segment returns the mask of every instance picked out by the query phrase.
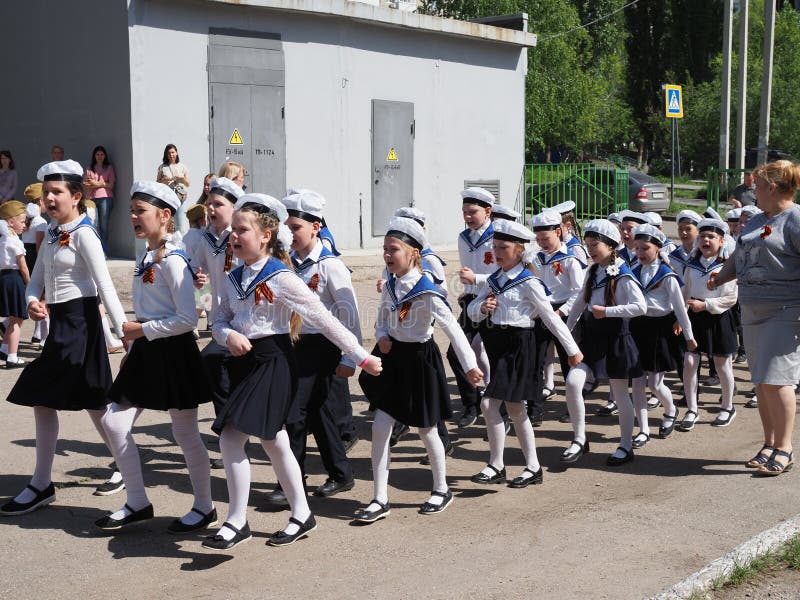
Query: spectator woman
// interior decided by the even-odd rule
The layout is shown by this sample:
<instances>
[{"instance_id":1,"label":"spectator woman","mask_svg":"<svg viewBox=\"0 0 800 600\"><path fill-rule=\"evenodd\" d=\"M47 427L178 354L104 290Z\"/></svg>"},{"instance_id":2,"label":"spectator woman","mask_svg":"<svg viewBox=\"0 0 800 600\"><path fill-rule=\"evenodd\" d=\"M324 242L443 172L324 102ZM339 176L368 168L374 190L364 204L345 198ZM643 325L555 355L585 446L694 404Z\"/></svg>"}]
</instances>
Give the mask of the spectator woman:
<instances>
[{"instance_id":1,"label":"spectator woman","mask_svg":"<svg viewBox=\"0 0 800 600\"><path fill-rule=\"evenodd\" d=\"M13 158L9 150L0 150L0 203L14 198L17 190L17 175Z\"/></svg>"},{"instance_id":2,"label":"spectator woman","mask_svg":"<svg viewBox=\"0 0 800 600\"><path fill-rule=\"evenodd\" d=\"M187 167L180 160L177 147L173 144L167 144L164 150L162 161L157 170L156 181L165 184L175 192L181 202L181 207L175 216L175 221L176 229L182 236L188 229L188 222L186 216L186 211L189 206L186 201L188 190L190 184Z\"/></svg>"},{"instance_id":3,"label":"spectator woman","mask_svg":"<svg viewBox=\"0 0 800 600\"><path fill-rule=\"evenodd\" d=\"M84 183L88 198L96 204L96 228L100 234L104 247L108 252L108 242L110 230L110 216L113 206L113 191L116 179L114 168L109 161L107 152L104 146L96 146L92 153L92 158L85 172Z\"/></svg>"},{"instance_id":4,"label":"spectator woman","mask_svg":"<svg viewBox=\"0 0 800 600\"><path fill-rule=\"evenodd\" d=\"M736 278L738 282L744 332L752 381L757 391L759 412L764 432L764 447L745 465L767 476L776 476L788 470L793 464L792 437L796 407L795 386L800 378L800 282L797 275L800 270L800 207L794 204L794 195L800 187L800 165L781 160L760 167L754 171L757 203L764 212L752 217L738 239L735 253L716 278L708 283L710 289Z\"/></svg>"}]
</instances>

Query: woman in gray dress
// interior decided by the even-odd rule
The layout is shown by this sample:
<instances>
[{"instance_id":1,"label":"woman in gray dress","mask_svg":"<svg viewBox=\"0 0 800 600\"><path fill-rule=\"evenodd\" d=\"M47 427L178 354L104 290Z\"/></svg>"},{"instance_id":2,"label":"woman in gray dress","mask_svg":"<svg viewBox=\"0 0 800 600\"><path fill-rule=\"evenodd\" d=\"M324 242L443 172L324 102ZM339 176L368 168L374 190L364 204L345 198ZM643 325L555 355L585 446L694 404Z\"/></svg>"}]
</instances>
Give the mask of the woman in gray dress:
<instances>
[{"instance_id":1,"label":"woman in gray dress","mask_svg":"<svg viewBox=\"0 0 800 600\"><path fill-rule=\"evenodd\" d=\"M796 409L795 386L800 378L800 207L794 204L795 193L800 187L800 165L783 160L764 165L755 170L757 204L764 212L752 217L738 239L735 253L715 279L709 282L710 289L737 277L745 340L752 380L757 389L758 407L765 436L763 448L745 465L768 477L778 475L792 467L792 435Z\"/></svg>"}]
</instances>

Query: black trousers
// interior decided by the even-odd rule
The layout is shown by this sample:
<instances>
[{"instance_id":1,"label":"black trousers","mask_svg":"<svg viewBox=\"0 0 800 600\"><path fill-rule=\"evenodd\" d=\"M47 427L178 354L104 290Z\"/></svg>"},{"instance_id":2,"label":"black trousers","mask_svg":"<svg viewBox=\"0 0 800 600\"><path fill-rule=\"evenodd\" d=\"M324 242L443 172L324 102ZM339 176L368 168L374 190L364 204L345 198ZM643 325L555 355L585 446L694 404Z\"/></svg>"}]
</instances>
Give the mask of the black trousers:
<instances>
[{"instance_id":1,"label":"black trousers","mask_svg":"<svg viewBox=\"0 0 800 600\"><path fill-rule=\"evenodd\" d=\"M473 387L466 375L451 344L448 348L446 355L448 361L454 373L459 393L465 412L471 411L479 415L480 402L481 398L478 389ZM472 300L477 297L473 294L467 294L458 299L458 303L461 309L458 321L469 342L472 343L474 339L480 332L480 324L473 321L467 315L466 308Z\"/></svg>"},{"instance_id":2,"label":"black trousers","mask_svg":"<svg viewBox=\"0 0 800 600\"><path fill-rule=\"evenodd\" d=\"M213 403L216 415L219 415L221 409L225 404L230 392L230 385L228 372L225 363L232 356L226 347L220 345L213 340L201 351L201 359L204 370L212 388Z\"/></svg>"},{"instance_id":3,"label":"black trousers","mask_svg":"<svg viewBox=\"0 0 800 600\"><path fill-rule=\"evenodd\" d=\"M355 423L353 419L353 413L349 388L349 378L339 377L334 375L331 380L330 386L329 397L326 403L333 416L334 420L339 431L340 438L345 442L350 441L358 437Z\"/></svg>"}]
</instances>

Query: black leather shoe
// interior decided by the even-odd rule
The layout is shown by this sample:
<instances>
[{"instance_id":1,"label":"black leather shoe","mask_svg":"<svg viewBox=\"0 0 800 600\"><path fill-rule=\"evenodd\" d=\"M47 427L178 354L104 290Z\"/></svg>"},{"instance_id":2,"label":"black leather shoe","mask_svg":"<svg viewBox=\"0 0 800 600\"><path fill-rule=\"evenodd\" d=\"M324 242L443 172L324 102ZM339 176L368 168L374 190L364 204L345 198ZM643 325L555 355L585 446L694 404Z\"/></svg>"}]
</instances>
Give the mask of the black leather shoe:
<instances>
[{"instance_id":1,"label":"black leather shoe","mask_svg":"<svg viewBox=\"0 0 800 600\"><path fill-rule=\"evenodd\" d=\"M410 429L409 426L399 422L395 422L390 438L389 446L394 447L399 441L402 437L408 433Z\"/></svg>"},{"instance_id":2,"label":"black leather shoe","mask_svg":"<svg viewBox=\"0 0 800 600\"><path fill-rule=\"evenodd\" d=\"M218 523L217 511L214 507L209 513L205 513L193 507L190 511L196 513L202 517L200 521L191 525L183 523L180 519L176 519L168 526L167 531L173 534L180 534L216 526Z\"/></svg>"},{"instance_id":3,"label":"black leather shoe","mask_svg":"<svg viewBox=\"0 0 800 600\"><path fill-rule=\"evenodd\" d=\"M575 439L571 444L576 444L580 446L577 451L570 452L569 447L564 451L560 457L560 462L570 464L575 462L582 456L590 451L589 441L587 440L582 444Z\"/></svg>"},{"instance_id":4,"label":"black leather shoe","mask_svg":"<svg viewBox=\"0 0 800 600\"><path fill-rule=\"evenodd\" d=\"M328 497L353 489L355 483L354 478L343 480L336 480L329 477L323 484L316 488L313 495L320 497Z\"/></svg>"},{"instance_id":5,"label":"black leather shoe","mask_svg":"<svg viewBox=\"0 0 800 600\"><path fill-rule=\"evenodd\" d=\"M224 469L224 464L221 458L213 458L211 459L210 460L210 468L213 469Z\"/></svg>"},{"instance_id":6,"label":"black leather shoe","mask_svg":"<svg viewBox=\"0 0 800 600\"><path fill-rule=\"evenodd\" d=\"M542 389L541 396L542 401L546 401L555 395L555 391L552 389L545 387Z\"/></svg>"},{"instance_id":7,"label":"black leather shoe","mask_svg":"<svg viewBox=\"0 0 800 600\"><path fill-rule=\"evenodd\" d=\"M625 454L625 456L620 458L615 457L613 454L607 458L606 464L609 466L620 466L634 460L634 455L633 450L627 450L619 446L618 450L622 450Z\"/></svg>"},{"instance_id":8,"label":"black leather shoe","mask_svg":"<svg viewBox=\"0 0 800 600\"><path fill-rule=\"evenodd\" d=\"M531 477L520 476L515 478L509 483L509 487L519 489L527 487L529 485L537 485L543 483L543 471L541 466L539 470L534 472L526 467L523 471L531 474Z\"/></svg>"},{"instance_id":9,"label":"black leather shoe","mask_svg":"<svg viewBox=\"0 0 800 600\"><path fill-rule=\"evenodd\" d=\"M361 439L357 436L342 441L343 443L345 454L348 454L352 449L359 441Z\"/></svg>"},{"instance_id":10,"label":"black leather shoe","mask_svg":"<svg viewBox=\"0 0 800 600\"><path fill-rule=\"evenodd\" d=\"M450 439L445 446L445 456L452 456L454 452L455 447ZM421 465L430 466L430 458L427 454L422 457L419 461Z\"/></svg>"},{"instance_id":11,"label":"black leather shoe","mask_svg":"<svg viewBox=\"0 0 800 600\"><path fill-rule=\"evenodd\" d=\"M12 499L0 508L0 515L8 516L23 515L34 511L51 503L55 500L55 489L52 481L45 489L39 490L30 484L25 486L37 495L31 501L24 503L18 503Z\"/></svg>"},{"instance_id":12,"label":"black leather shoe","mask_svg":"<svg viewBox=\"0 0 800 600\"><path fill-rule=\"evenodd\" d=\"M14 362L5 361L5 369L18 369L26 367L29 363L26 361L18 360Z\"/></svg>"},{"instance_id":13,"label":"black leather shoe","mask_svg":"<svg viewBox=\"0 0 800 600\"><path fill-rule=\"evenodd\" d=\"M229 540L225 540L220 534L209 536L202 542L202 547L213 550L228 550L252 538L248 522L240 529L238 529L226 521L222 526L229 529L235 533L234 537Z\"/></svg>"},{"instance_id":14,"label":"black leather shoe","mask_svg":"<svg viewBox=\"0 0 800 600\"><path fill-rule=\"evenodd\" d=\"M616 415L620 412L615 402L610 402L605 406L598 408L596 414L602 416L611 416Z\"/></svg>"},{"instance_id":15,"label":"black leather shoe","mask_svg":"<svg viewBox=\"0 0 800 600\"><path fill-rule=\"evenodd\" d=\"M501 484L506 482L506 469L504 468L499 470L491 464L487 464L487 467L495 473L492 475L487 475L481 471L470 478L471 482L482 484Z\"/></svg>"},{"instance_id":16,"label":"black leather shoe","mask_svg":"<svg viewBox=\"0 0 800 600\"><path fill-rule=\"evenodd\" d=\"M444 493L432 491L431 495L443 498L442 504L435 504L428 502L423 503L418 511L420 514L429 515L436 514L444 511L453 501L453 492L449 489Z\"/></svg>"},{"instance_id":17,"label":"black leather shoe","mask_svg":"<svg viewBox=\"0 0 800 600\"><path fill-rule=\"evenodd\" d=\"M643 432L639 432L632 440L632 449L639 449L645 446L650 440L650 435Z\"/></svg>"},{"instance_id":18,"label":"black leather shoe","mask_svg":"<svg viewBox=\"0 0 800 600\"><path fill-rule=\"evenodd\" d=\"M709 376L705 378L701 381L701 385L708 387L716 386L720 384L720 381L718 376L709 375Z\"/></svg>"},{"instance_id":19,"label":"black leather shoe","mask_svg":"<svg viewBox=\"0 0 800 600\"><path fill-rule=\"evenodd\" d=\"M663 424L659 428L659 437L662 439L666 439L673 431L677 422L678 412L676 409L675 415L671 416L666 414L661 415L665 419L672 419L672 424L666 428Z\"/></svg>"},{"instance_id":20,"label":"black leather shoe","mask_svg":"<svg viewBox=\"0 0 800 600\"><path fill-rule=\"evenodd\" d=\"M297 532L293 534L288 534L283 530L275 532L266 543L271 546L287 546L305 537L312 531L316 529L317 525L314 515L312 513L304 523L290 516L289 522L297 525L299 528Z\"/></svg>"},{"instance_id":21,"label":"black leather shoe","mask_svg":"<svg viewBox=\"0 0 800 600\"><path fill-rule=\"evenodd\" d=\"M266 495L266 502L274 507L287 508L289 507L289 504L285 494L281 487L278 483L273 491Z\"/></svg>"},{"instance_id":22,"label":"black leather shoe","mask_svg":"<svg viewBox=\"0 0 800 600\"><path fill-rule=\"evenodd\" d=\"M127 504L123 506L131 513L121 519L114 519L108 515L96 521L95 524L100 530L116 530L135 522L151 519L154 517L153 505L151 504L139 510L135 511Z\"/></svg>"},{"instance_id":23,"label":"black leather shoe","mask_svg":"<svg viewBox=\"0 0 800 600\"><path fill-rule=\"evenodd\" d=\"M353 523L369 524L384 518L390 514L390 506L388 502L384 504L375 499L373 499L370 503L363 507L356 510L354 516ZM367 509L371 504L375 504L379 506L379 509L374 511L368 511Z\"/></svg>"},{"instance_id":24,"label":"black leather shoe","mask_svg":"<svg viewBox=\"0 0 800 600\"><path fill-rule=\"evenodd\" d=\"M532 427L536 428L537 427L541 427L543 424L543 414L539 413L534 414L528 416L531 422Z\"/></svg>"},{"instance_id":25,"label":"black leather shoe","mask_svg":"<svg viewBox=\"0 0 800 600\"><path fill-rule=\"evenodd\" d=\"M747 361L746 353L742 350L740 350L737 354L733 361L734 363L739 364L743 363Z\"/></svg>"},{"instance_id":26,"label":"black leather shoe","mask_svg":"<svg viewBox=\"0 0 800 600\"><path fill-rule=\"evenodd\" d=\"M469 427L477 422L477 413L472 410L466 410L462 415L458 422L458 428L464 428Z\"/></svg>"}]
</instances>

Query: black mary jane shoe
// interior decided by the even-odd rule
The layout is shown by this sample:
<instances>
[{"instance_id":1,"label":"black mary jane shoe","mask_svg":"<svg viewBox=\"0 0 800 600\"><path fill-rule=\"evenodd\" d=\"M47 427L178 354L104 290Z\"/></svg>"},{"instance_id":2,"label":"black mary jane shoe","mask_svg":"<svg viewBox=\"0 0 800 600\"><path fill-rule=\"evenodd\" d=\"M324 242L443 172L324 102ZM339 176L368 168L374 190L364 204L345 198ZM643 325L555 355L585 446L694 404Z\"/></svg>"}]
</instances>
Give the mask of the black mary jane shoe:
<instances>
[{"instance_id":1,"label":"black mary jane shoe","mask_svg":"<svg viewBox=\"0 0 800 600\"><path fill-rule=\"evenodd\" d=\"M523 471L523 475L526 472L531 474L533 476L529 477L519 476L515 478L509 483L509 487L519 489L527 487L529 485L537 485L543 483L543 471L541 467L538 471L532 471L526 467Z\"/></svg>"},{"instance_id":2,"label":"black mary jane shoe","mask_svg":"<svg viewBox=\"0 0 800 600\"><path fill-rule=\"evenodd\" d=\"M667 415L666 413L662 415L664 420L671 419L673 423L669 426L664 426L662 420L662 424L659 428L659 439L666 439L673 431L676 425L678 416L678 412L677 409L674 416Z\"/></svg>"},{"instance_id":3,"label":"black mary jane shoe","mask_svg":"<svg viewBox=\"0 0 800 600\"><path fill-rule=\"evenodd\" d=\"M606 464L613 467L620 466L634 460L634 454L632 449L628 450L620 446L617 450L622 450L625 454L625 456L618 458L611 454L607 459Z\"/></svg>"},{"instance_id":4,"label":"black mary jane shoe","mask_svg":"<svg viewBox=\"0 0 800 600\"><path fill-rule=\"evenodd\" d=\"M425 515L430 515L439 513L443 511L452 503L454 498L452 491L449 489L444 493L432 491L431 495L443 498L443 500L439 505L428 502L422 504L418 512Z\"/></svg>"},{"instance_id":5,"label":"black mary jane shoe","mask_svg":"<svg viewBox=\"0 0 800 600\"><path fill-rule=\"evenodd\" d=\"M121 519L114 519L110 514L94 522L95 526L102 530L116 530L135 522L151 519L154 517L154 513L152 503L139 510L133 510L127 503L123 506L131 513Z\"/></svg>"},{"instance_id":6,"label":"black mary jane shoe","mask_svg":"<svg viewBox=\"0 0 800 600\"><path fill-rule=\"evenodd\" d=\"M721 409L718 415L711 425L715 427L727 427L732 423L736 416L736 411L733 407L730 409Z\"/></svg>"},{"instance_id":7,"label":"black mary jane shoe","mask_svg":"<svg viewBox=\"0 0 800 600\"><path fill-rule=\"evenodd\" d=\"M228 540L218 533L214 535L207 536L202 543L202 547L213 550L227 550L232 548L251 539L252 533L247 522L240 530L228 522L225 522L222 527L227 528L235 533L234 537Z\"/></svg>"},{"instance_id":8,"label":"black mary jane shoe","mask_svg":"<svg viewBox=\"0 0 800 600\"><path fill-rule=\"evenodd\" d=\"M312 531L316 529L317 525L314 515L311 513L304 523L293 517L290 517L289 522L294 524L299 527L298 531L293 534L289 534L282 530L273 533L265 544L272 546L288 546L305 537Z\"/></svg>"},{"instance_id":9,"label":"black mary jane shoe","mask_svg":"<svg viewBox=\"0 0 800 600\"><path fill-rule=\"evenodd\" d=\"M201 520L193 524L185 524L180 519L176 519L168 526L167 531L172 534L179 534L186 533L215 526L218 524L217 510L214 508L208 513L204 513L198 509L193 507L190 511L196 513L201 516Z\"/></svg>"},{"instance_id":10,"label":"black mary jane shoe","mask_svg":"<svg viewBox=\"0 0 800 600\"><path fill-rule=\"evenodd\" d=\"M313 494L319 497L329 497L353 489L355 482L354 478L342 480L337 480L329 477L323 484L316 488Z\"/></svg>"},{"instance_id":11,"label":"black mary jane shoe","mask_svg":"<svg viewBox=\"0 0 800 600\"><path fill-rule=\"evenodd\" d=\"M597 409L596 414L600 416L611 416L616 415L620 412L617 405L615 402L610 402L605 406L601 407Z\"/></svg>"},{"instance_id":12,"label":"black mary jane shoe","mask_svg":"<svg viewBox=\"0 0 800 600\"><path fill-rule=\"evenodd\" d=\"M499 470L491 464L487 464L487 467L495 473L492 475L488 475L482 472L477 473L470 478L473 483L486 484L498 484L505 483L506 479L506 469L504 468Z\"/></svg>"},{"instance_id":13,"label":"black mary jane shoe","mask_svg":"<svg viewBox=\"0 0 800 600\"><path fill-rule=\"evenodd\" d=\"M7 516L13 516L26 514L34 511L51 503L55 500L55 489L52 481L45 489L40 490L29 484L25 487L33 492L37 495L31 500L24 503L19 503L12 499L0 508L0 515Z\"/></svg>"},{"instance_id":14,"label":"black mary jane shoe","mask_svg":"<svg viewBox=\"0 0 800 600\"><path fill-rule=\"evenodd\" d=\"M377 521L386 517L390 514L390 506L388 502L384 503L379 502L377 499L373 499L371 502L362 508L356 509L352 523L368 524ZM367 508L373 504L379 505L379 509L374 511L368 511Z\"/></svg>"},{"instance_id":15,"label":"black mary jane shoe","mask_svg":"<svg viewBox=\"0 0 800 600\"><path fill-rule=\"evenodd\" d=\"M574 444L579 446L578 450L571 452L569 451L569 447L561 454L560 459L561 462L570 464L576 462L582 456L590 451L590 448L588 440L582 443L578 442L577 440L573 440L570 447Z\"/></svg>"},{"instance_id":16,"label":"black mary jane shoe","mask_svg":"<svg viewBox=\"0 0 800 600\"><path fill-rule=\"evenodd\" d=\"M694 429L696 422L698 418L698 412L691 410L687 410L681 422L676 425L676 429L683 432L688 432ZM695 417L691 419L688 418L691 413Z\"/></svg>"},{"instance_id":17,"label":"black mary jane shoe","mask_svg":"<svg viewBox=\"0 0 800 600\"><path fill-rule=\"evenodd\" d=\"M632 449L638 449L643 448L650 440L650 435L646 433L640 431L632 440Z\"/></svg>"}]
</instances>

